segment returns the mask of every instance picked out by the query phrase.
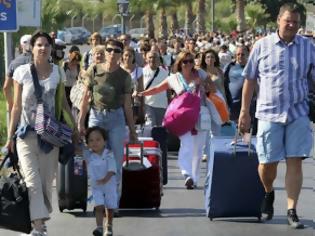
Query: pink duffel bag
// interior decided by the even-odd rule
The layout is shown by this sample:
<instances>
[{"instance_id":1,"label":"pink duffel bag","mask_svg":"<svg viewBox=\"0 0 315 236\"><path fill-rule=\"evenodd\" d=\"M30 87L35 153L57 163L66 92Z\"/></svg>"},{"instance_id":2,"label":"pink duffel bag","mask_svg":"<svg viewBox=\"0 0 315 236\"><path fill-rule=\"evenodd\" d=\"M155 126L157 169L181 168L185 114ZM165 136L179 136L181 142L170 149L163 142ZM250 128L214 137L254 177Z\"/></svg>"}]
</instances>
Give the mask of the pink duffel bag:
<instances>
[{"instance_id":1,"label":"pink duffel bag","mask_svg":"<svg viewBox=\"0 0 315 236\"><path fill-rule=\"evenodd\" d=\"M163 126L171 133L177 136L180 136L194 129L199 117L200 109L200 97L198 93L185 92L180 95L174 98L171 102L167 108L165 115L163 119Z\"/></svg>"}]
</instances>

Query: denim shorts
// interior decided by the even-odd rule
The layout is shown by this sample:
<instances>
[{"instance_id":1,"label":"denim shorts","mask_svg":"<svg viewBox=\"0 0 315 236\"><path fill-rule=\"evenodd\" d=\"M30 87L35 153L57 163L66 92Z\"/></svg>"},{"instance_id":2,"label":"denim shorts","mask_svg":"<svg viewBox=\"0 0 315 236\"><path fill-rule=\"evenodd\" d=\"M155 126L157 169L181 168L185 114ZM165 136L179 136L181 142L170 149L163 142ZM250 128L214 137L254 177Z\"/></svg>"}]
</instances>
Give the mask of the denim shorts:
<instances>
[{"instance_id":1,"label":"denim shorts","mask_svg":"<svg viewBox=\"0 0 315 236\"><path fill-rule=\"evenodd\" d=\"M309 157L312 146L312 140L313 138L312 131L309 119L307 116L303 116L289 123L284 124L260 120L258 122L257 143L256 147L259 161L261 163L270 163L277 162L284 159L294 157L305 158Z\"/></svg>"}]
</instances>

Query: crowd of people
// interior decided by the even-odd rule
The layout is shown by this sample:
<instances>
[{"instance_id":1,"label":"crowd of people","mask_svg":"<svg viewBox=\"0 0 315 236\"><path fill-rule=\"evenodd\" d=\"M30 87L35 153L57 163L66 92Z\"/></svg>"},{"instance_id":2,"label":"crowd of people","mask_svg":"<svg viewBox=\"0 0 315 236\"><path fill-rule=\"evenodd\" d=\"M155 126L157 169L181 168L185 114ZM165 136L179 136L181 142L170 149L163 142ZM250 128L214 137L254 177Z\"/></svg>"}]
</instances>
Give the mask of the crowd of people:
<instances>
[{"instance_id":1,"label":"crowd of people","mask_svg":"<svg viewBox=\"0 0 315 236\"><path fill-rule=\"evenodd\" d=\"M90 42L91 49L82 53L77 46L72 46L66 56L64 54L65 44L60 40L40 31L30 35L24 35L20 41L22 52L10 65L3 88L7 103L10 119L6 146L13 150L15 140L21 167L29 190L31 219L34 227L31 235L38 236L47 235L46 221L52 209L51 204L52 181L55 176L58 158L58 148L47 145L38 138L34 130L37 103L30 68L31 63L35 66L43 93L43 101L54 115L55 106L54 101L57 85L61 79L65 85L64 105L72 115L73 123L77 124L74 133L74 143L80 142L80 137L86 137L85 141L90 151L86 158L90 170L95 172L98 158L104 158L109 160L102 169L103 177L96 173L92 173L97 225L94 235L112 235L112 214L119 204L124 147L127 126L130 142L138 142L135 124L150 126L161 126L169 103L175 97L185 92L198 93L201 99L201 106L209 106L209 94L216 93L229 109L230 121L236 123L242 132L247 132L253 124L255 110L258 121L257 146L259 161L259 174L266 192L262 207L267 219L272 219L274 196L273 182L276 176L277 165L280 160L285 159L287 164L286 181L286 188L288 195L288 223L295 228L302 228L303 224L299 221L296 211L298 198L302 185L302 160L309 156L312 138L309 126L307 99L307 86L306 73L311 69L311 76L315 81L315 48L311 41L296 34L299 28L300 14L294 5L286 4L280 10L277 22L278 30L270 35L210 33L190 36L174 36L168 39L161 38L155 39L142 38L136 41L127 34L123 34L116 38L103 39L97 31L91 35ZM184 179L184 186L188 189L198 188L200 175L200 164L202 157L210 158L210 148L211 138L220 135L223 122L209 119L212 128L204 129L197 127L180 136L180 148L178 154L178 164ZM79 101L71 100L71 89L79 83L83 85L75 90L82 95L76 97ZM103 218L102 218L105 206L107 219L103 230ZM110 188L97 188L110 183ZM214 116L210 108L210 117Z\"/></svg>"}]
</instances>

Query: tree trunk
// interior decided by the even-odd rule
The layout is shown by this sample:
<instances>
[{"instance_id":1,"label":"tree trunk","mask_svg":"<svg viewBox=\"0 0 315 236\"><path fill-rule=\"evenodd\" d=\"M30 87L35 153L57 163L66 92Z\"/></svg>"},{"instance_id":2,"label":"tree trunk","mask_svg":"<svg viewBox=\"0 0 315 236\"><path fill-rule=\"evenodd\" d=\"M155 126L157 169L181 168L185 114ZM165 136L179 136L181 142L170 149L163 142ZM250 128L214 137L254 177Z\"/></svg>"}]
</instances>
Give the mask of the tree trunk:
<instances>
[{"instance_id":1,"label":"tree trunk","mask_svg":"<svg viewBox=\"0 0 315 236\"><path fill-rule=\"evenodd\" d=\"M196 29L198 33L205 33L205 13L206 15L205 6L206 8L205 0L199 0L198 3L197 21L197 24Z\"/></svg>"},{"instance_id":2,"label":"tree trunk","mask_svg":"<svg viewBox=\"0 0 315 236\"><path fill-rule=\"evenodd\" d=\"M186 5L185 23L185 25L186 34L192 34L193 32L192 26L193 20L193 18L192 3L190 2L189 1Z\"/></svg>"},{"instance_id":3,"label":"tree trunk","mask_svg":"<svg viewBox=\"0 0 315 236\"><path fill-rule=\"evenodd\" d=\"M168 30L167 19L166 12L165 8L162 8L160 12L160 33L161 37L167 39L168 37Z\"/></svg>"},{"instance_id":4,"label":"tree trunk","mask_svg":"<svg viewBox=\"0 0 315 236\"><path fill-rule=\"evenodd\" d=\"M246 30L245 15L245 0L236 0L236 12L237 26L237 30L240 32L242 32Z\"/></svg>"},{"instance_id":5,"label":"tree trunk","mask_svg":"<svg viewBox=\"0 0 315 236\"><path fill-rule=\"evenodd\" d=\"M149 38L155 38L154 33L155 30L153 20L153 14L152 12L148 10L147 12L146 10L146 26Z\"/></svg>"},{"instance_id":6,"label":"tree trunk","mask_svg":"<svg viewBox=\"0 0 315 236\"><path fill-rule=\"evenodd\" d=\"M179 31L179 25L177 16L177 12L175 10L171 15L171 31L174 36L176 32L178 29Z\"/></svg>"}]
</instances>

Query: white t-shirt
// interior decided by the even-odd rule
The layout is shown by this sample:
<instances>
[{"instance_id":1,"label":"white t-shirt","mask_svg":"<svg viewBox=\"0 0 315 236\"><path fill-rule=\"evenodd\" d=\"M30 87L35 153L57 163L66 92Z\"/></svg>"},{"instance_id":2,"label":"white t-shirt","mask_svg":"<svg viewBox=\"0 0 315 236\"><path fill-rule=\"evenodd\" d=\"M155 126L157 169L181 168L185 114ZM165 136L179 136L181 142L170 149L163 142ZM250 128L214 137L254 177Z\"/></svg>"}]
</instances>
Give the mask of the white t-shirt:
<instances>
[{"instance_id":1,"label":"white t-shirt","mask_svg":"<svg viewBox=\"0 0 315 236\"><path fill-rule=\"evenodd\" d=\"M183 84L179 78L179 73L174 73L176 74L172 74L167 78L168 82L170 88L174 90L177 95L178 95L184 92L185 88ZM198 72L198 77L199 75L200 79L204 80L207 78L207 74L204 70L200 69L196 72ZM192 91L194 91L196 87L195 81L193 81L189 83L188 86Z\"/></svg>"},{"instance_id":2,"label":"white t-shirt","mask_svg":"<svg viewBox=\"0 0 315 236\"><path fill-rule=\"evenodd\" d=\"M30 64L26 64L18 67L15 71L13 75L13 79L18 83L23 86L22 95L22 108L20 120L20 126L29 125L34 128L35 122L37 102L37 99L35 95L35 90L31 73L30 68ZM65 74L63 70L58 68L58 66L53 64L53 68L52 72L47 79L43 80L39 80L40 85L43 89L42 96L44 103L48 110L51 114L55 114L55 99L56 89L60 79L65 80Z\"/></svg>"},{"instance_id":3,"label":"white t-shirt","mask_svg":"<svg viewBox=\"0 0 315 236\"><path fill-rule=\"evenodd\" d=\"M168 105L167 94L166 90L162 92L155 95L147 96L145 96L145 104L153 107L160 108L166 108ZM158 75L155 77L150 87L151 88L159 84L163 81L168 77L168 71L164 69L164 68L160 66ZM153 77L156 71L151 69L149 65L148 65L143 68L143 78L144 88L146 88L146 87L149 82Z\"/></svg>"},{"instance_id":4,"label":"white t-shirt","mask_svg":"<svg viewBox=\"0 0 315 236\"><path fill-rule=\"evenodd\" d=\"M116 162L114 158L113 152L105 148L102 154L103 155L99 155L90 151L86 150L85 149L84 154L83 156L87 163L88 174L90 178L92 187L97 187L97 185L96 181L101 179L105 177L106 176L108 172L112 172L117 173L116 164ZM116 183L116 178L112 177L106 185L108 186L117 184Z\"/></svg>"}]
</instances>

